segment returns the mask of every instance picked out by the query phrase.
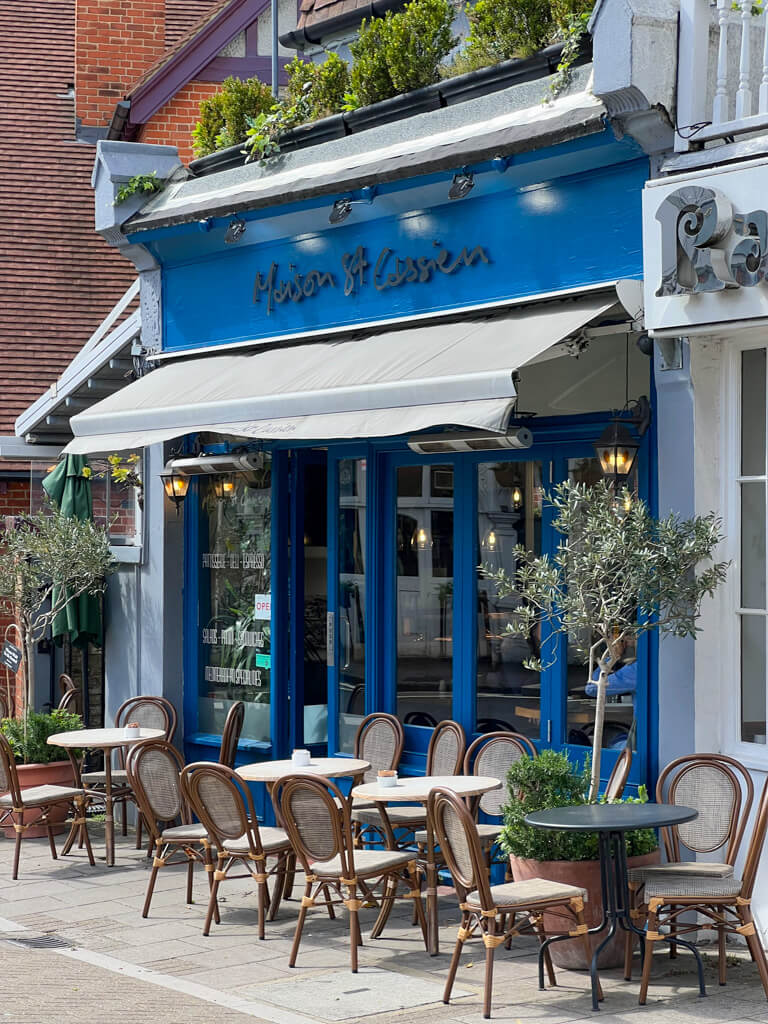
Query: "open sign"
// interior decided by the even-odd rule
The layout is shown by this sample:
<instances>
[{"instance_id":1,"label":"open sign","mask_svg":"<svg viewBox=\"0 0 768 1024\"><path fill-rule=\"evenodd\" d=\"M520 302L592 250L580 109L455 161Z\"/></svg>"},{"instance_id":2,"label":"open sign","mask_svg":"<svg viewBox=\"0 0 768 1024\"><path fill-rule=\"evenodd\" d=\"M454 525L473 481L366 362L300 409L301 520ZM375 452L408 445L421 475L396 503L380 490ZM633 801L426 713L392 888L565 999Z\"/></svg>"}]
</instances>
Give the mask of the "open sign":
<instances>
[{"instance_id":1,"label":"open sign","mask_svg":"<svg viewBox=\"0 0 768 1024\"><path fill-rule=\"evenodd\" d=\"M256 594L254 601L254 619L259 620L271 620L271 594Z\"/></svg>"}]
</instances>

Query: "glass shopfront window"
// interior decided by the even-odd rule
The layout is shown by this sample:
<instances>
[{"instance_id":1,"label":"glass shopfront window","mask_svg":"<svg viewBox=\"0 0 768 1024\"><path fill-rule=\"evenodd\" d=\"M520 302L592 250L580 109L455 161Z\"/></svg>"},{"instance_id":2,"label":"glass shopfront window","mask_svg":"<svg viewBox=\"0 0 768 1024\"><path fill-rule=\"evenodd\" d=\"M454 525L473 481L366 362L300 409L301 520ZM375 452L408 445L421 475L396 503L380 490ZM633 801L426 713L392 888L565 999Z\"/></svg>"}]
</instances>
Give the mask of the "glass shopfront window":
<instances>
[{"instance_id":1,"label":"glass shopfront window","mask_svg":"<svg viewBox=\"0 0 768 1024\"><path fill-rule=\"evenodd\" d=\"M339 750L352 754L356 731L365 713L366 600L366 569L365 560L366 538L366 460L361 458L339 460L338 469L339 536L338 599L339 662L338 671L339 706Z\"/></svg>"},{"instance_id":2,"label":"glass shopfront window","mask_svg":"<svg viewBox=\"0 0 768 1024\"><path fill-rule=\"evenodd\" d=\"M434 727L439 721L452 717L453 631L453 584L454 470L451 464L397 466L396 485L397 504L396 527L396 628L397 632L396 713L404 724Z\"/></svg>"},{"instance_id":3,"label":"glass shopfront window","mask_svg":"<svg viewBox=\"0 0 768 1024\"><path fill-rule=\"evenodd\" d=\"M201 522L200 565L200 638L201 652L198 688L198 731L220 735L230 706L236 700L244 701L245 710L242 738L263 741L270 740L271 654L271 468L270 456L265 456L264 467L251 475L228 478L221 497L216 494L221 477L199 477Z\"/></svg>"},{"instance_id":4,"label":"glass shopfront window","mask_svg":"<svg viewBox=\"0 0 768 1024\"><path fill-rule=\"evenodd\" d=\"M478 732L510 730L535 738L540 734L541 706L541 675L525 667L524 661L539 656L540 640L538 633L525 637L509 633L507 628L519 599L514 596L500 598L484 572L480 570L477 581L477 657L476 726ZM478 546L481 565L490 573L503 569L511 578L516 570L515 547L520 544L537 555L541 554L542 466L538 461L482 462L477 468L478 508Z\"/></svg>"}]
</instances>

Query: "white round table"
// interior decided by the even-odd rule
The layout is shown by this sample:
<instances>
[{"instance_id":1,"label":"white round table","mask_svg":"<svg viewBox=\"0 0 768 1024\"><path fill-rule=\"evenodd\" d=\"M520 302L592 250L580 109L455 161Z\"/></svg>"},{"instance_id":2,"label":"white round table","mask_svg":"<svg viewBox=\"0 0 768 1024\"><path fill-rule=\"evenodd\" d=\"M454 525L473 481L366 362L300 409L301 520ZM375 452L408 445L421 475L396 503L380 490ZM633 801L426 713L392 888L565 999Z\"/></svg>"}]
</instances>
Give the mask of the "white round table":
<instances>
[{"instance_id":1,"label":"white round table","mask_svg":"<svg viewBox=\"0 0 768 1024\"><path fill-rule=\"evenodd\" d=\"M379 804L382 815L386 817L385 803L426 803L432 790L438 787L448 788L461 797L476 796L502 787L500 779L480 776L423 776L399 779L395 786L382 786L377 783L362 784L353 788L350 796ZM437 871L434 853L435 847L432 822L427 814L427 848L426 853L428 949L431 955L436 955L439 951L438 926Z\"/></svg>"},{"instance_id":2,"label":"white round table","mask_svg":"<svg viewBox=\"0 0 768 1024\"><path fill-rule=\"evenodd\" d=\"M235 769L238 775L246 781L266 783L269 788L282 777L289 774L306 774L328 778L360 777L371 767L370 763L364 760L342 757L332 757L328 758L311 758L309 765L298 767L294 765L291 759L257 762L240 766Z\"/></svg>"},{"instance_id":3,"label":"white round table","mask_svg":"<svg viewBox=\"0 0 768 1024\"><path fill-rule=\"evenodd\" d=\"M48 744L66 749L74 769L77 787L81 787L80 767L73 753L76 749L101 749L104 754L105 788L105 829L106 861L108 866L113 866L115 853L113 812L111 751L116 748L131 746L143 740L165 737L165 730L152 728L140 728L137 735L126 737L123 728L98 728L77 730L50 735L47 740ZM62 855L66 855L72 847L75 839L85 828L84 814L82 820L76 819L62 850Z\"/></svg>"}]
</instances>

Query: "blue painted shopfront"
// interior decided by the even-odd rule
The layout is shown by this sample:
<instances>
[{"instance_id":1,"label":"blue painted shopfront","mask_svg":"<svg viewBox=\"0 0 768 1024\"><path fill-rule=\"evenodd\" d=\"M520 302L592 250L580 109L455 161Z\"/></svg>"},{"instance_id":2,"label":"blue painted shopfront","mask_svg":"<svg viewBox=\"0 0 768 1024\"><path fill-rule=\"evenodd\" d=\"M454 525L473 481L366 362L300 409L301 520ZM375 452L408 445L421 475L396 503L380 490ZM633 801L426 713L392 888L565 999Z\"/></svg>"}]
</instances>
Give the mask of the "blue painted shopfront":
<instances>
[{"instance_id":1,"label":"blue painted shopfront","mask_svg":"<svg viewBox=\"0 0 768 1024\"><path fill-rule=\"evenodd\" d=\"M525 732L543 746L566 747L582 758L588 750L589 709L583 691L585 669L570 658L564 642L540 679L522 667L526 651L513 649L503 631L506 609L496 603L477 565L496 563L518 538L546 553L557 544L544 497L550 486L573 475L585 480L594 470L594 445L616 403L586 415L539 416L525 423L534 431L534 447L519 451L416 455L402 439L249 444L264 454L262 517L269 517L268 558L253 534L238 569L267 609L254 623L252 601L247 628L262 646L248 662L247 685L261 689L237 762L286 756L295 745L349 752L356 722L369 711L397 712L406 724L405 770L422 771L431 723L450 716L461 722L469 736L507 726ZM382 187L361 199L343 225L328 225L333 198L241 215L247 230L238 245L224 245L227 220L164 229L141 237L163 266L164 348L170 353L241 344L275 343L462 311L500 308L523 299L545 300L641 275L640 197L648 162L608 133L506 163L476 167L473 193L459 202L446 202L450 174ZM212 538L243 537L243 510L256 508L254 493L246 493L228 528L201 477L185 502L184 629L185 735L188 758L209 757L218 740L217 723L237 687L222 653L212 668L211 653L240 610L224 623L222 590L212 574ZM646 641L638 650L638 694L615 709L602 768L607 774L632 722L636 718L637 748L631 779L635 785L653 777L655 740L654 659ZM635 484L638 494L654 503L655 453L653 429L643 437ZM530 637L531 648L547 643L547 637ZM510 368L514 369L514 341L510 338Z\"/></svg>"}]
</instances>

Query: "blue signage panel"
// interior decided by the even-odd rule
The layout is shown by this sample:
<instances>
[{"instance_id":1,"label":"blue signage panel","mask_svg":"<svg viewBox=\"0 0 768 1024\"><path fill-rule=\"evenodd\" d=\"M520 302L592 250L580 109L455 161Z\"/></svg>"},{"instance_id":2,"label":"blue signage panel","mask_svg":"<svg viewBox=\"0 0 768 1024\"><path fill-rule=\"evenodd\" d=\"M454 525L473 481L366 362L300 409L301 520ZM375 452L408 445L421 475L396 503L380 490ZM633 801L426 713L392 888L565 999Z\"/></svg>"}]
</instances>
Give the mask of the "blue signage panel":
<instances>
[{"instance_id":1,"label":"blue signage panel","mask_svg":"<svg viewBox=\"0 0 768 1024\"><path fill-rule=\"evenodd\" d=\"M350 222L272 243L247 244L247 233L241 243L177 265L164 265L164 348L176 350L345 328L507 301L642 274L641 193L647 174L647 160L637 160L520 189L467 198L404 215L358 223Z\"/></svg>"}]
</instances>

